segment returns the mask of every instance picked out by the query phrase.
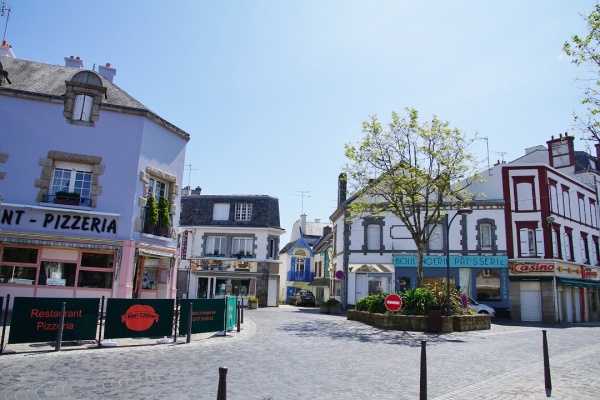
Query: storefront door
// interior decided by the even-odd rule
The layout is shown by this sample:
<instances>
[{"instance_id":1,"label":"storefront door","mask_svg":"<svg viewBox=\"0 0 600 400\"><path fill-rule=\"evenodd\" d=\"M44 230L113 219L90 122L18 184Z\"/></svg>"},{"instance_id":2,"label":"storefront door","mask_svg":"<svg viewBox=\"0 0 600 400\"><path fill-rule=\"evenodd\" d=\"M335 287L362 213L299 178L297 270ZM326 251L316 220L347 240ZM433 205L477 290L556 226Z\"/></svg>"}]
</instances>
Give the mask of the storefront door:
<instances>
[{"instance_id":1,"label":"storefront door","mask_svg":"<svg viewBox=\"0 0 600 400\"><path fill-rule=\"evenodd\" d=\"M540 322L542 318L541 299L541 287L540 282L521 282L521 299L520 303L521 307L521 320L523 321Z\"/></svg>"},{"instance_id":2,"label":"storefront door","mask_svg":"<svg viewBox=\"0 0 600 400\"><path fill-rule=\"evenodd\" d=\"M368 278L367 274L356 274L356 280L355 299L355 303L363 297L367 296L368 294L369 287L368 286Z\"/></svg>"},{"instance_id":3,"label":"storefront door","mask_svg":"<svg viewBox=\"0 0 600 400\"><path fill-rule=\"evenodd\" d=\"M571 288L566 287L563 292L564 294L564 301L566 312L566 322L571 323L573 322L573 307L572 296L572 292Z\"/></svg>"}]
</instances>

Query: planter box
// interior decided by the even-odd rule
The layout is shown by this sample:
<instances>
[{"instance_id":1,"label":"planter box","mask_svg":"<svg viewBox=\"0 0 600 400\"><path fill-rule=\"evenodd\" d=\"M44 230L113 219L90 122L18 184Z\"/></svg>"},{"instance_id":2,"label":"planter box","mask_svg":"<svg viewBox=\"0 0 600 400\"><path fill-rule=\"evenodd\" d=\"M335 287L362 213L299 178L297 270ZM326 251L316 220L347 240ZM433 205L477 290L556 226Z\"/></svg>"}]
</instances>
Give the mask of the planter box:
<instances>
[{"instance_id":1,"label":"planter box","mask_svg":"<svg viewBox=\"0 0 600 400\"><path fill-rule=\"evenodd\" d=\"M320 308L320 313L331 314L341 314L341 304L337 304L335 305L328 306L326 305L321 305Z\"/></svg>"},{"instance_id":2,"label":"planter box","mask_svg":"<svg viewBox=\"0 0 600 400\"><path fill-rule=\"evenodd\" d=\"M258 302L249 302L248 305L248 309L257 309L258 307Z\"/></svg>"},{"instance_id":3,"label":"planter box","mask_svg":"<svg viewBox=\"0 0 600 400\"><path fill-rule=\"evenodd\" d=\"M59 204L76 206L80 205L80 198L54 198L53 202L56 204Z\"/></svg>"},{"instance_id":4,"label":"planter box","mask_svg":"<svg viewBox=\"0 0 600 400\"><path fill-rule=\"evenodd\" d=\"M368 313L352 309L347 311L347 319L361 322L382 328L396 330L423 332L428 332L429 328L429 320L428 316L414 315L416 316ZM487 315L462 316L442 317L441 326L441 333L450 333L454 331L486 330L491 328L491 317Z\"/></svg>"}]
</instances>

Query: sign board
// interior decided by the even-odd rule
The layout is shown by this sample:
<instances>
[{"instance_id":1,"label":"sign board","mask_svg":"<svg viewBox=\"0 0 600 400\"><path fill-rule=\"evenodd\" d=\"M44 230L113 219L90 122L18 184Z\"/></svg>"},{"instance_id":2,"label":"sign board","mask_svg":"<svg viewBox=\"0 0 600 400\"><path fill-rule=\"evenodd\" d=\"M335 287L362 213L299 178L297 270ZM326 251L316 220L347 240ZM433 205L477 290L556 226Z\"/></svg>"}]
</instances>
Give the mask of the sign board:
<instances>
[{"instance_id":1,"label":"sign board","mask_svg":"<svg viewBox=\"0 0 600 400\"><path fill-rule=\"evenodd\" d=\"M231 330L236 325L237 311L237 297L226 297L226 323L225 330Z\"/></svg>"},{"instance_id":2,"label":"sign board","mask_svg":"<svg viewBox=\"0 0 600 400\"><path fill-rule=\"evenodd\" d=\"M384 303L386 308L390 311L395 312L399 310L402 306L402 300L400 296L396 294L389 294L385 299Z\"/></svg>"},{"instance_id":3,"label":"sign board","mask_svg":"<svg viewBox=\"0 0 600 400\"><path fill-rule=\"evenodd\" d=\"M95 340L97 328L99 309L99 298L94 298L83 299L65 298L15 297L11 317L9 337L8 343L28 343L56 341L63 301L65 305L65 316L62 337L63 341L82 340Z\"/></svg>"},{"instance_id":4,"label":"sign board","mask_svg":"<svg viewBox=\"0 0 600 400\"><path fill-rule=\"evenodd\" d=\"M107 301L104 339L117 338L156 337L171 336L173 332L174 300L170 299L121 299L109 298Z\"/></svg>"},{"instance_id":5,"label":"sign board","mask_svg":"<svg viewBox=\"0 0 600 400\"><path fill-rule=\"evenodd\" d=\"M342 280L340 279L344 279L344 275L345 276L343 271L342 270L338 270L337 272L336 270L335 276L336 278Z\"/></svg>"},{"instance_id":6,"label":"sign board","mask_svg":"<svg viewBox=\"0 0 600 400\"><path fill-rule=\"evenodd\" d=\"M179 333L187 332L188 326L190 304L192 307L192 322L191 333L215 332L224 330L225 312L225 305L223 299L190 299L190 300L180 300L180 324Z\"/></svg>"}]
</instances>

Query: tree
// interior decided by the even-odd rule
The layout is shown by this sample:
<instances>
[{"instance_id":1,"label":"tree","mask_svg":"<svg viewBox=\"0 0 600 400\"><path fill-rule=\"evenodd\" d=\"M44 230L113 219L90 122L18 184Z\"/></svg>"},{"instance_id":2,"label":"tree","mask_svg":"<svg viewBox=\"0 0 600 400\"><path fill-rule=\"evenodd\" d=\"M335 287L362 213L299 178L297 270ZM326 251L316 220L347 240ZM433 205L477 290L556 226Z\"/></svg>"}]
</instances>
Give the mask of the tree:
<instances>
[{"instance_id":1,"label":"tree","mask_svg":"<svg viewBox=\"0 0 600 400\"><path fill-rule=\"evenodd\" d=\"M157 205L154 197L151 193L147 199L146 210L146 219L147 225L146 223L147 229L154 230L159 218Z\"/></svg>"},{"instance_id":2,"label":"tree","mask_svg":"<svg viewBox=\"0 0 600 400\"><path fill-rule=\"evenodd\" d=\"M589 67L590 76L576 79L582 84L583 95L581 103L587 107L587 115L582 117L577 115L574 116L575 124L576 128L581 131L584 137L590 137L594 140L600 142L600 121L598 121L598 115L600 110L600 5L596 4L593 10L587 15L581 14L587 24L588 32L586 36L573 35L570 42L566 41L563 46L563 50L567 55L571 57L571 62L579 66L585 65Z\"/></svg>"},{"instance_id":3,"label":"tree","mask_svg":"<svg viewBox=\"0 0 600 400\"><path fill-rule=\"evenodd\" d=\"M393 214L405 224L417 248L417 286L423 286L423 253L436 225L441 222L448 209L463 207L470 203L475 195L466 189L478 182L481 176L476 171L475 158L468 150L470 144L476 139L476 135L468 137L458 129L449 127L449 122L440 121L435 115L428 121L420 123L417 110L405 108L406 116L402 117L396 112L392 112L392 120L385 130L376 115L362 125L364 136L358 145L347 143L345 147L346 157L352 162L343 167L355 198L348 207L349 219L362 218L369 216Z\"/></svg>"}]
</instances>

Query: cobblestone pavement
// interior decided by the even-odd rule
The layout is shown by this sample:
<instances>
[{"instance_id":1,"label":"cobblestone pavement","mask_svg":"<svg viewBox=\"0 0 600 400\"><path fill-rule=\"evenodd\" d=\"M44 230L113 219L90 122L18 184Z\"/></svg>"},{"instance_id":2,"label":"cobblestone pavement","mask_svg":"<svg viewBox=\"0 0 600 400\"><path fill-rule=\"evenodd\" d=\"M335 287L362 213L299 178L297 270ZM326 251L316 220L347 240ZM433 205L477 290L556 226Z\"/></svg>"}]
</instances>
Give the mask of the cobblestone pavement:
<instances>
[{"instance_id":1,"label":"cobblestone pavement","mask_svg":"<svg viewBox=\"0 0 600 400\"><path fill-rule=\"evenodd\" d=\"M96 345L64 346L62 352L56 352L47 344L6 346L6 350L17 353L0 356L0 399L216 399L220 367L227 367L227 396L228 400L334 399L418 399L420 394L421 342L426 341L428 399L597 399L600 388L600 323L538 326L506 322L492 323L492 330L441 335L384 330L347 320L344 316L318 314L318 309L282 306L245 311L243 329L222 337L209 334L195 335L188 345L181 336L176 343L158 345L155 340L115 340L120 347L99 349ZM550 394L545 391L543 360L542 329L546 330L549 348L552 388Z\"/></svg>"}]
</instances>

